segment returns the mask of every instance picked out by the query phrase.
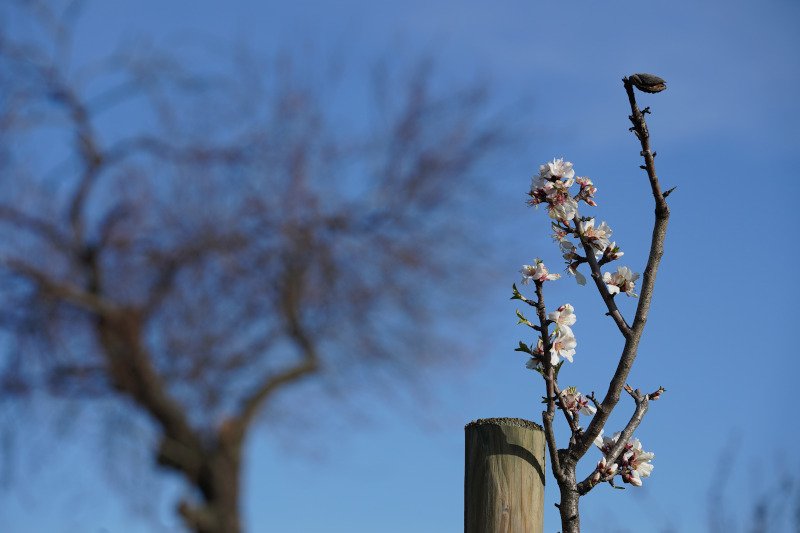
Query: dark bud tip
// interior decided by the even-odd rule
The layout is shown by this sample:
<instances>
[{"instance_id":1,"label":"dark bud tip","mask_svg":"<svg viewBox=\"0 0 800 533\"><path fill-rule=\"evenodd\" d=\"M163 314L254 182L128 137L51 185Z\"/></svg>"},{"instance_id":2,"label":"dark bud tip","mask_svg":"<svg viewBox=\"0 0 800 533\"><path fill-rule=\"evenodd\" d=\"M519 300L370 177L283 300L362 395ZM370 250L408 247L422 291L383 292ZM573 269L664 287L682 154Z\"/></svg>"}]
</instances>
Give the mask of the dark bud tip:
<instances>
[{"instance_id":1,"label":"dark bud tip","mask_svg":"<svg viewBox=\"0 0 800 533\"><path fill-rule=\"evenodd\" d=\"M629 79L632 84L638 89L643 92L650 93L657 93L666 89L666 81L656 75L645 73L638 73L630 76Z\"/></svg>"}]
</instances>

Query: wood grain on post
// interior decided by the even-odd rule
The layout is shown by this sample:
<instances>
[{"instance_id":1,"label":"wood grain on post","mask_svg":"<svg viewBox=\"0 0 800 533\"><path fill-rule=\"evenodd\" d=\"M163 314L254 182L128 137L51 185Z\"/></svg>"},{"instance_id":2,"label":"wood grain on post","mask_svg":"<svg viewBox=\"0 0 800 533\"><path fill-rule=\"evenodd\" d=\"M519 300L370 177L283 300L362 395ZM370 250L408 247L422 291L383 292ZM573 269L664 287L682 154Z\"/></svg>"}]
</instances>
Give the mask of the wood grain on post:
<instances>
[{"instance_id":1,"label":"wood grain on post","mask_svg":"<svg viewBox=\"0 0 800 533\"><path fill-rule=\"evenodd\" d=\"M464 511L465 533L542 533L543 529L545 466L545 441L542 427L532 422L517 418L476 419L465 427L466 450L465 457L465 488Z\"/></svg>"}]
</instances>

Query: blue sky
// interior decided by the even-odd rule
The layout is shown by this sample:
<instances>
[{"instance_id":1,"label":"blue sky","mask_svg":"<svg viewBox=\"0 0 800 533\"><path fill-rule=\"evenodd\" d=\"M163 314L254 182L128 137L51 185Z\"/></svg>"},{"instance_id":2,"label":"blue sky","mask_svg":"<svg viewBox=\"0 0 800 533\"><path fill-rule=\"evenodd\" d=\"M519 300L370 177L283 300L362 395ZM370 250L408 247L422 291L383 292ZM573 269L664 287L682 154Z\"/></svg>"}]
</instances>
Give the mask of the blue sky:
<instances>
[{"instance_id":1,"label":"blue sky","mask_svg":"<svg viewBox=\"0 0 800 533\"><path fill-rule=\"evenodd\" d=\"M120 40L147 38L164 45L189 36L246 44L267 55L279 49L341 49L356 61L381 50L406 56L410 50L433 51L446 73L486 76L501 102L527 101L532 124L516 155L485 171L495 193L489 221L503 252L479 257L492 277L483 281L485 304L463 329L478 332L482 355L467 365L426 377L437 398L419 415L378 402L361 408L369 415L369 424L354 424L348 417L300 432L308 441L287 442L288 431L259 431L250 442L244 504L249 530L282 532L454 532L462 530L463 424L475 418L507 415L539 420L541 385L512 348L526 333L515 327L514 304L507 299L520 266L537 256L555 265L560 259L550 240L546 213L524 207L524 193L539 164L558 155L573 161L578 175L589 175L599 188L597 218L608 221L626 254L624 263L641 272L653 212L635 138L627 130L627 102L620 80L623 75L643 71L657 73L669 82L666 93L639 97L654 113L648 118L660 176L665 187L676 185L666 252L647 329L630 383L647 391L663 384L669 391L651 409L637 436L656 454L654 473L641 490L597 490L582 501L586 531L705 531L709 491L721 491L731 513L749 506L749 498L775 489L784 470L800 473L800 462L790 454L800 436L794 420L794 384L799 371L796 340L798 288L793 231L800 151L800 104L797 99L800 4L789 0L668 2L370 1L312 2L97 0L88 3L78 25L77 60L88 59L113 49ZM14 486L0 489L0 526L8 532L135 532L174 528L169 498L177 492L173 478L159 484L143 471L148 459L140 457L132 484L158 491L158 502L146 513L136 508L143 495L126 498L98 463L102 437L72 433L66 436L39 435L36 441L53 458L40 465L17 464ZM566 278L547 288L551 307L570 301L576 308L578 353L561 380L584 391L605 389L621 343L596 294ZM558 529L552 479L546 497L546 532ZM623 398L607 430L619 429L633 407ZM719 457L727 450L734 454L725 484L718 477ZM622 301L622 310L631 316L635 302ZM36 412L56 418L46 405Z\"/></svg>"}]
</instances>

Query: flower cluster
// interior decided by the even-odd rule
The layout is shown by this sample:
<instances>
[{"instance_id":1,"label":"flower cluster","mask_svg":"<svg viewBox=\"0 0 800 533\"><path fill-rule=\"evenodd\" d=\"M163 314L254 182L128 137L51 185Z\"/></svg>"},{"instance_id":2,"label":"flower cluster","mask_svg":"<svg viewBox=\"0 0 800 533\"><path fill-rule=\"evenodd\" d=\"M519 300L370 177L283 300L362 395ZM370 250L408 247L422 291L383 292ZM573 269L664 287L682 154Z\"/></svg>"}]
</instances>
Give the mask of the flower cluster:
<instances>
[{"instance_id":1,"label":"flower cluster","mask_svg":"<svg viewBox=\"0 0 800 533\"><path fill-rule=\"evenodd\" d=\"M556 159L540 166L540 173L532 179L529 204L535 206L547 202L549 216L554 219L568 221L574 218L577 214L578 207L577 200L571 196L569 189L575 182L572 164L561 159Z\"/></svg>"},{"instance_id":2,"label":"flower cluster","mask_svg":"<svg viewBox=\"0 0 800 533\"><path fill-rule=\"evenodd\" d=\"M540 259L536 258L534 261L534 265L523 265L521 272L523 276L522 281L523 284L527 284L531 281L540 282L559 279L561 274L551 274Z\"/></svg>"},{"instance_id":3,"label":"flower cluster","mask_svg":"<svg viewBox=\"0 0 800 533\"><path fill-rule=\"evenodd\" d=\"M547 353L551 365L557 365L562 358L572 362L577 346L577 341L571 328L576 321L573 305L565 304L547 315L548 323L556 324L554 330L548 337L550 347ZM540 282L547 280L556 275L547 273L547 269L538 259L536 267L528 265L523 266L523 283L527 283L531 279ZM543 339L540 334L535 348L525 347L521 351L528 353L532 356L526 364L527 368L539 371L545 352ZM541 331L538 327L533 326L518 310L517 312L520 322ZM519 293L515 292L516 297L523 299ZM535 272L538 266L539 271Z\"/></svg>"},{"instance_id":4,"label":"flower cluster","mask_svg":"<svg viewBox=\"0 0 800 533\"><path fill-rule=\"evenodd\" d=\"M655 455L651 452L645 452L639 440L634 438L625 444L623 451L612 466L613 470L607 466L605 457L601 460L592 478L593 482L610 481L615 474L619 474L624 482L638 487L642 486L642 478L649 477L654 467L651 462ZM605 456L609 454L619 439L620 433L616 433L611 437L604 437L602 431L593 444L599 447Z\"/></svg>"},{"instance_id":5,"label":"flower cluster","mask_svg":"<svg viewBox=\"0 0 800 533\"><path fill-rule=\"evenodd\" d=\"M581 200L592 207L597 205L594 199L597 189L589 177L576 177L572 163L561 159L555 159L540 166L539 175L532 177L529 205L547 204L549 216L554 219L551 225L553 232L553 239L558 243L569 274L575 276L579 285L585 285L587 279L577 270L581 263L587 262L587 258L581 256L576 245L569 240L570 236L581 240L592 252L602 265L618 259L624 254L616 244L610 240L613 231L605 221L597 225L593 217L578 217L578 205ZM570 194L570 187L577 183L581 189L574 196ZM632 287L628 290L621 290L632 296ZM621 291L609 289L614 294Z\"/></svg>"},{"instance_id":6,"label":"flower cluster","mask_svg":"<svg viewBox=\"0 0 800 533\"><path fill-rule=\"evenodd\" d=\"M611 245L610 237L613 232L606 222L602 222L599 226L595 227L595 222L594 218L579 222L579 229L580 233L585 239L594 251L598 254L603 254L606 249Z\"/></svg>"},{"instance_id":7,"label":"flower cluster","mask_svg":"<svg viewBox=\"0 0 800 533\"><path fill-rule=\"evenodd\" d=\"M603 275L603 280L608 289L609 293L613 295L622 292L626 293L630 298L639 296L633 292L635 288L635 282L639 277L639 273L633 273L628 267L622 266L618 268L616 273L605 272Z\"/></svg>"},{"instance_id":8,"label":"flower cluster","mask_svg":"<svg viewBox=\"0 0 800 533\"><path fill-rule=\"evenodd\" d=\"M562 406L569 411L575 413L579 412L586 415L594 415L596 412L596 408L589 403L589 399L584 396L573 386L566 389L562 390L559 396L559 400Z\"/></svg>"}]
</instances>

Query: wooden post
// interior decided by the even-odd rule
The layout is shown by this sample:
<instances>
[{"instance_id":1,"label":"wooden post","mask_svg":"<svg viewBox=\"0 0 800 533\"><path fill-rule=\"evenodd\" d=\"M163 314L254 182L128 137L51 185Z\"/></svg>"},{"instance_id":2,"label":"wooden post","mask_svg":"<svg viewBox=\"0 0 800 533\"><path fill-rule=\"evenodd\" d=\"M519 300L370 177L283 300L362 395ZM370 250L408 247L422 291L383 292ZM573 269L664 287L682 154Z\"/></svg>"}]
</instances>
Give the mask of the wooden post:
<instances>
[{"instance_id":1,"label":"wooden post","mask_svg":"<svg viewBox=\"0 0 800 533\"><path fill-rule=\"evenodd\" d=\"M476 419L465 427L465 488L464 511L465 533L542 533L543 527L545 468L545 441L542 427L532 422L517 418Z\"/></svg>"}]
</instances>

